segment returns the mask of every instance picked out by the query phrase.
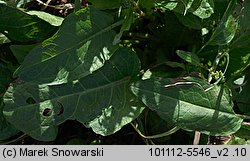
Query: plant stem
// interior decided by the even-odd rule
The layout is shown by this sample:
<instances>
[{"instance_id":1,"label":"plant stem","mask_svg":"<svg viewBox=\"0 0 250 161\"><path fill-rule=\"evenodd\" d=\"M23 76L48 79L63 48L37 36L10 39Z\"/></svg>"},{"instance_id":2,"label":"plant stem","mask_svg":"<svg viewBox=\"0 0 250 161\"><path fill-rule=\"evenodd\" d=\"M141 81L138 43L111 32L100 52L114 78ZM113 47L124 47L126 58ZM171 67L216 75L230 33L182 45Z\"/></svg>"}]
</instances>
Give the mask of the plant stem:
<instances>
[{"instance_id":1,"label":"plant stem","mask_svg":"<svg viewBox=\"0 0 250 161\"><path fill-rule=\"evenodd\" d=\"M194 140L193 141L193 145L198 145L200 140L200 134L202 134L198 131L195 131Z\"/></svg>"}]
</instances>

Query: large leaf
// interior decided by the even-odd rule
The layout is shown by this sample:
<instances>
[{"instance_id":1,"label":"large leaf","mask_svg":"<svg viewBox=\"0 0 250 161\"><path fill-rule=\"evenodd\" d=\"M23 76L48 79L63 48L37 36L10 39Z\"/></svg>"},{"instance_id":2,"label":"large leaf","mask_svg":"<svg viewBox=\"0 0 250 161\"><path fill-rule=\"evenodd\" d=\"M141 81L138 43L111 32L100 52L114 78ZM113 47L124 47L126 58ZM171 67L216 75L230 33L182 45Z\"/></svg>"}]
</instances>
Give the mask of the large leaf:
<instances>
[{"instance_id":1,"label":"large leaf","mask_svg":"<svg viewBox=\"0 0 250 161\"><path fill-rule=\"evenodd\" d=\"M37 17L38 16L33 16L29 15L22 11L16 8L11 7L4 4L0 3L0 32L6 35L10 40L18 42L38 42L42 41L46 39L56 32L57 28L51 25L45 21Z\"/></svg>"},{"instance_id":2,"label":"large leaf","mask_svg":"<svg viewBox=\"0 0 250 161\"><path fill-rule=\"evenodd\" d=\"M112 43L115 35L115 31L111 30L121 24L121 22L114 23L111 15L93 8L86 8L67 16L58 32L52 37L33 49L27 56L19 70L17 72L20 78L25 81L30 81L38 83L53 83L59 84L78 79L89 74L103 66L106 60L110 59L112 48L113 48Z\"/></svg>"},{"instance_id":3,"label":"large leaf","mask_svg":"<svg viewBox=\"0 0 250 161\"><path fill-rule=\"evenodd\" d=\"M131 88L134 94L138 96L144 103L146 105L153 110L154 110L159 114L161 118L174 124L179 127L186 130L195 130L200 131L207 134L216 135L224 135L231 134L235 132L241 127L241 122L244 120L234 114L232 107L233 106L230 95L230 91L225 87L221 86L215 86L207 91L203 90L209 88L205 81L197 79L190 78L182 79L154 78L137 82L132 84Z\"/></svg>"},{"instance_id":4,"label":"large leaf","mask_svg":"<svg viewBox=\"0 0 250 161\"><path fill-rule=\"evenodd\" d=\"M75 119L85 124L91 123L89 125L96 132L103 135L108 135L113 133L120 129L124 125L128 123L138 116L143 109L143 105L136 98L129 89L130 79L138 74L140 67L139 61L135 54L126 48L122 48L115 51L115 52L111 58L103 67L89 75L76 81L65 84L57 85L41 85L29 83L24 83L20 80L12 84L4 96L5 105L4 112L6 118L20 130L37 139L42 140L53 140L56 136L56 127L60 124L67 120Z\"/></svg>"}]
</instances>

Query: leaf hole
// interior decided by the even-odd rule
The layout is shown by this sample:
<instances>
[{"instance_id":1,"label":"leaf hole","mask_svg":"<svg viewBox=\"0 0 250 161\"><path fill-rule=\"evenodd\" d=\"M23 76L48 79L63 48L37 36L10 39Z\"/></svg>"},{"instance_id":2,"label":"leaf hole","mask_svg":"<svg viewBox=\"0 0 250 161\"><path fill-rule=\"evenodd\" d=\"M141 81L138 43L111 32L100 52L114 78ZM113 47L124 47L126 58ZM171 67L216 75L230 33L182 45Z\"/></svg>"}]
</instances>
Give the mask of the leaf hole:
<instances>
[{"instance_id":1,"label":"leaf hole","mask_svg":"<svg viewBox=\"0 0 250 161\"><path fill-rule=\"evenodd\" d=\"M52 114L52 110L50 108L46 108L45 110L44 108L43 115L44 116L50 116Z\"/></svg>"},{"instance_id":2,"label":"leaf hole","mask_svg":"<svg viewBox=\"0 0 250 161\"><path fill-rule=\"evenodd\" d=\"M26 103L31 104L35 104L37 102L31 97L29 97L26 99Z\"/></svg>"}]
</instances>

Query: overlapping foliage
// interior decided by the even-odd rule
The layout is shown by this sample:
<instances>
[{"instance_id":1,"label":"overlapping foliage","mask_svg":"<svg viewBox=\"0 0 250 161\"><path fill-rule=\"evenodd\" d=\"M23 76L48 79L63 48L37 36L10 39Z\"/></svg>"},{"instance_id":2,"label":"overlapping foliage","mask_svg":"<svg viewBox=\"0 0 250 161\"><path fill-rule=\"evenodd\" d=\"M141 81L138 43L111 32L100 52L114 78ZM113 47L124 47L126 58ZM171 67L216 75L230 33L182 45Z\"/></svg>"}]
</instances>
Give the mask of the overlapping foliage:
<instances>
[{"instance_id":1,"label":"overlapping foliage","mask_svg":"<svg viewBox=\"0 0 250 161\"><path fill-rule=\"evenodd\" d=\"M64 19L34 11L28 13L1 1L0 6L0 74L0 140L5 140L15 135L20 131L38 140L45 141L50 141L55 139L58 133L58 127L67 120L76 120L89 127L96 133L105 136L115 133L130 122L139 133L151 135L160 133L162 129L152 128L152 124L164 126L168 136L180 129L190 132L198 131L206 135L227 135L234 134L240 137L246 137L240 132L249 130L247 121L250 117L249 91L250 39L250 1L180 0L175 1L169 0L109 0L105 1L97 0L89 0L89 5L70 14ZM147 116L154 116L150 120ZM178 130L171 131L173 127Z\"/></svg>"}]
</instances>

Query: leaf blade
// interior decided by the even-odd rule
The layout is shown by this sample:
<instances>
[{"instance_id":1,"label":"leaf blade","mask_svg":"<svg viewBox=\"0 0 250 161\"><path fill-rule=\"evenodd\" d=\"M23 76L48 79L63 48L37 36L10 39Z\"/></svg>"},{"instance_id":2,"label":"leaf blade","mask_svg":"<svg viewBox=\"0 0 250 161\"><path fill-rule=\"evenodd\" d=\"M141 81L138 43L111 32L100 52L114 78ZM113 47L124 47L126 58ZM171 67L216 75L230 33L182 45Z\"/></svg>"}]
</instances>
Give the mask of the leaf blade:
<instances>
[{"instance_id":1,"label":"leaf blade","mask_svg":"<svg viewBox=\"0 0 250 161\"><path fill-rule=\"evenodd\" d=\"M143 103L153 110L154 110L159 114L161 118L172 123L173 123L181 128L189 131L193 131L197 130L207 134L216 135L225 135L233 133L237 131L240 127L243 119L235 115L232 109L232 102L230 101L229 94L227 90L223 90L224 94L221 95L219 87L215 87L207 92L204 91L203 87L209 87L203 81L199 80L185 82L184 80L179 80L177 83L176 80L170 79L163 79L151 79L142 81L132 84L131 89L134 94L141 99ZM221 96L222 102L217 100L219 93ZM228 123L228 116L230 121Z\"/></svg>"},{"instance_id":2,"label":"leaf blade","mask_svg":"<svg viewBox=\"0 0 250 161\"><path fill-rule=\"evenodd\" d=\"M22 65L16 73L22 80L37 83L44 83L61 84L70 81L76 80L89 74L101 67L102 67L106 60L110 58L112 52L116 47L112 45L115 33L112 29L120 25L123 22L114 22L113 17L111 15L93 8L86 8L70 15L65 19L59 31L52 37L44 42L31 51L24 61Z\"/></svg>"},{"instance_id":3,"label":"leaf blade","mask_svg":"<svg viewBox=\"0 0 250 161\"><path fill-rule=\"evenodd\" d=\"M200 61L198 56L195 54L191 52L181 51L183 50L177 50L176 52L179 57L188 62L196 66L200 65Z\"/></svg>"},{"instance_id":4,"label":"leaf blade","mask_svg":"<svg viewBox=\"0 0 250 161\"><path fill-rule=\"evenodd\" d=\"M67 120L75 119L84 124L88 123L92 121L89 125L97 132L103 135L108 135L115 132L138 116L144 107L128 89L131 78L136 76L139 72L140 66L139 60L134 53L126 48L121 48L116 50L116 51L111 58L104 66L92 74L70 83L57 85L35 84L30 83L12 84L9 89L5 94L4 100L6 105L4 109L4 113L6 118L19 129L39 140L53 140L56 135L57 126ZM105 115L105 110L106 111L111 109L111 113L115 113L111 118ZM119 123L110 122L109 119L119 121ZM101 119L101 121L95 122Z\"/></svg>"},{"instance_id":5,"label":"leaf blade","mask_svg":"<svg viewBox=\"0 0 250 161\"><path fill-rule=\"evenodd\" d=\"M11 40L17 42L27 43L34 42L40 42L46 39L50 36L56 32L57 28L53 26L39 18L38 17L29 15L16 8L11 7L4 4L0 3L0 23L1 21L0 28L0 32L4 34Z\"/></svg>"}]
</instances>

